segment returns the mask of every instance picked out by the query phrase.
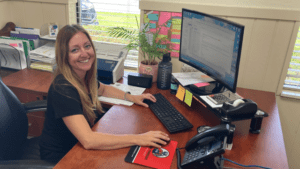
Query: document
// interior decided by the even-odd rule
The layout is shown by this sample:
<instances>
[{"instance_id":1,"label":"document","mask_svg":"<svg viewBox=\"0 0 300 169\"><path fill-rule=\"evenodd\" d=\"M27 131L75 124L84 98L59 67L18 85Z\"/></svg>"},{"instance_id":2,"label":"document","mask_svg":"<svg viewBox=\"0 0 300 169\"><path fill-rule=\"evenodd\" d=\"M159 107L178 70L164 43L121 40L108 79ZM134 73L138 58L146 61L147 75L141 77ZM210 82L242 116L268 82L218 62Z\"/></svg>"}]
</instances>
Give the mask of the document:
<instances>
[{"instance_id":1,"label":"document","mask_svg":"<svg viewBox=\"0 0 300 169\"><path fill-rule=\"evenodd\" d=\"M129 92L132 95L140 95L144 92L146 88L144 88L128 85L119 83L115 83L110 85L121 90L125 92ZM106 102L114 104L120 104L130 106L134 104L133 102L128 101L121 99L110 98L108 97L100 96L98 97L99 101L101 101Z\"/></svg>"},{"instance_id":2,"label":"document","mask_svg":"<svg viewBox=\"0 0 300 169\"><path fill-rule=\"evenodd\" d=\"M30 54L30 58L33 60L46 63L54 63L55 61L55 42L48 42L48 43L36 49L31 51Z\"/></svg>"},{"instance_id":3,"label":"document","mask_svg":"<svg viewBox=\"0 0 300 169\"><path fill-rule=\"evenodd\" d=\"M220 108L224 105L222 104L218 104L218 105L214 103L209 99L207 98L211 96L206 95L208 96L200 96L200 98L204 100L206 103L210 105L210 107L214 109L215 108Z\"/></svg>"},{"instance_id":4,"label":"document","mask_svg":"<svg viewBox=\"0 0 300 169\"><path fill-rule=\"evenodd\" d=\"M0 45L0 51L1 67L16 69L20 70L21 69L25 69L27 66L27 64L22 41L12 41L14 40L9 41L5 41L2 39L0 39L0 43L3 43L1 44Z\"/></svg>"},{"instance_id":5,"label":"document","mask_svg":"<svg viewBox=\"0 0 300 169\"><path fill-rule=\"evenodd\" d=\"M181 84L184 86L185 86L198 83L209 82L214 81L214 79L213 79L201 72L182 72L180 73L172 73L172 74L180 83Z\"/></svg>"}]
</instances>

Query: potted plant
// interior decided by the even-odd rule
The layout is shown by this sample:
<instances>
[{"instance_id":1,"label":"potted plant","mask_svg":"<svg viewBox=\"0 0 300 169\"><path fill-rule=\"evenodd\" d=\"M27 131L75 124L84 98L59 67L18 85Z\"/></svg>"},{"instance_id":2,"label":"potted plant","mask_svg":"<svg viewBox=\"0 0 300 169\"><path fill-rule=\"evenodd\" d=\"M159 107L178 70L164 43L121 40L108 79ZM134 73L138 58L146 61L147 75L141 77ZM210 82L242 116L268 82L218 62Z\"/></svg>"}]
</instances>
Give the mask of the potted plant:
<instances>
[{"instance_id":1,"label":"potted plant","mask_svg":"<svg viewBox=\"0 0 300 169\"><path fill-rule=\"evenodd\" d=\"M121 27L117 27L109 28L109 34L110 36L129 40L129 44L126 47L129 51L133 49L139 49L139 54L144 58L139 65L139 73L151 75L153 76L152 82L156 82L157 80L158 63L156 59L157 58L161 60L163 55L167 53L171 50L170 48L170 44L169 40L165 37L159 38L159 33L162 27L166 27L169 20L165 23L157 28L155 32L149 32L149 22L140 30L139 23L136 17L137 26L139 31L132 29L125 28Z\"/></svg>"}]
</instances>

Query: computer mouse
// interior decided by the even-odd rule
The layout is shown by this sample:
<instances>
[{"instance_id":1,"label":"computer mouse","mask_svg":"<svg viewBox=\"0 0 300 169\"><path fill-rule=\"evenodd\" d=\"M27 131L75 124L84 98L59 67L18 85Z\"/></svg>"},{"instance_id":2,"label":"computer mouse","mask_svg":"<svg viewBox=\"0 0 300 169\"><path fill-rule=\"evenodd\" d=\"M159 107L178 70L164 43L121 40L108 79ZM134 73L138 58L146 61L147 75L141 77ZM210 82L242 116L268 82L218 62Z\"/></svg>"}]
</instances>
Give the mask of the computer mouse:
<instances>
[{"instance_id":1,"label":"computer mouse","mask_svg":"<svg viewBox=\"0 0 300 169\"><path fill-rule=\"evenodd\" d=\"M160 139L165 142L167 143L165 145L160 143L155 143L161 146L165 146L169 144L170 140L166 140Z\"/></svg>"},{"instance_id":2,"label":"computer mouse","mask_svg":"<svg viewBox=\"0 0 300 169\"><path fill-rule=\"evenodd\" d=\"M149 105L153 103L155 102L152 102L152 101L148 99L144 99L143 102Z\"/></svg>"}]
</instances>

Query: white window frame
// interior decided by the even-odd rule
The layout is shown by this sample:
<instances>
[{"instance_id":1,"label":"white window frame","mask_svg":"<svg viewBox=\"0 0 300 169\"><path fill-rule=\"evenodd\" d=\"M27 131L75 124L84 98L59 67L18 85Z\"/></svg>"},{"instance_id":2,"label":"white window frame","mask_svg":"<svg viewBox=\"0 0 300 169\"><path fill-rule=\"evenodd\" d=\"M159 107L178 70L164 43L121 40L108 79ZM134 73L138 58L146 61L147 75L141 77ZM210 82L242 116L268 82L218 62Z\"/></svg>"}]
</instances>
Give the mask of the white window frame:
<instances>
[{"instance_id":1,"label":"white window frame","mask_svg":"<svg viewBox=\"0 0 300 169\"><path fill-rule=\"evenodd\" d=\"M131 69L133 71L137 71L138 65L138 50L133 50L129 51L125 60L124 65L125 69ZM77 13L78 16L76 16L77 20L78 24L81 24L79 19L77 17L81 17L81 9L80 5L79 5ZM107 0L104 4L109 5L114 5L110 2L107 2ZM89 32L94 31L94 30L89 29L85 29ZM132 0L127 0L127 3L131 3ZM78 4L76 5L80 4L80 1L82 0L78 0ZM101 25L101 21L97 21L99 22L99 25ZM140 9L138 14L137 12L138 15L140 15ZM102 4L102 2L99 2L100 5L100 3ZM105 37L108 38L112 38L110 37ZM132 8L132 5L128 5L131 6ZM125 0L123 0L124 3ZM92 0L91 2L93 2ZM92 34L91 36L93 36ZM95 5L95 2L94 3Z\"/></svg>"}]
</instances>

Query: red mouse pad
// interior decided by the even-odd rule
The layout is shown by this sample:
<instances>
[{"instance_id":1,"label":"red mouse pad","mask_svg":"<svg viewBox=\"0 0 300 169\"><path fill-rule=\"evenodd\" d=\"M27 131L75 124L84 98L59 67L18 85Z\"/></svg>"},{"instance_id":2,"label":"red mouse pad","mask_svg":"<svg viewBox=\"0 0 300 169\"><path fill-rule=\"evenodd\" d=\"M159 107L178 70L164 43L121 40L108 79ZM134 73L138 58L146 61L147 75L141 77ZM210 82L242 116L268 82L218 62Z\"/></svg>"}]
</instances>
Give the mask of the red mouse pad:
<instances>
[{"instance_id":1,"label":"red mouse pad","mask_svg":"<svg viewBox=\"0 0 300 169\"><path fill-rule=\"evenodd\" d=\"M177 146L177 142L175 141L170 141L168 145L162 147L161 149L148 147L134 146L131 147L125 159L126 162L138 164L154 168L161 169L169 169L171 165L175 152Z\"/></svg>"}]
</instances>

